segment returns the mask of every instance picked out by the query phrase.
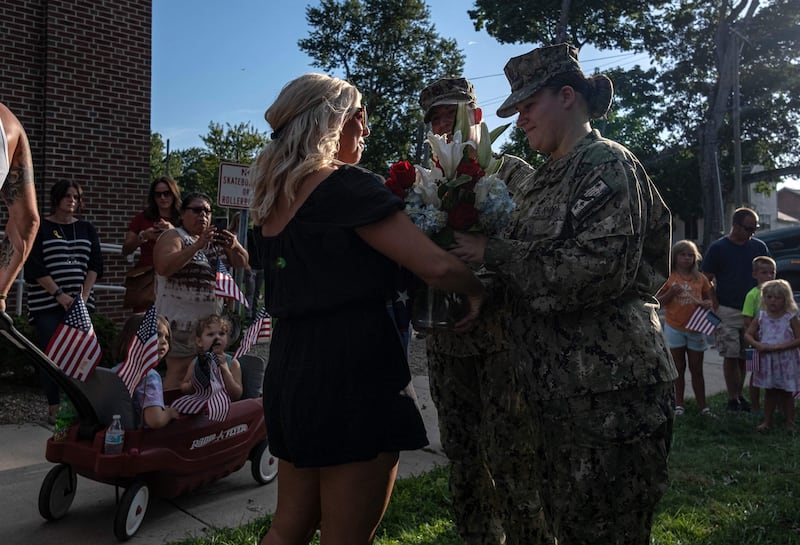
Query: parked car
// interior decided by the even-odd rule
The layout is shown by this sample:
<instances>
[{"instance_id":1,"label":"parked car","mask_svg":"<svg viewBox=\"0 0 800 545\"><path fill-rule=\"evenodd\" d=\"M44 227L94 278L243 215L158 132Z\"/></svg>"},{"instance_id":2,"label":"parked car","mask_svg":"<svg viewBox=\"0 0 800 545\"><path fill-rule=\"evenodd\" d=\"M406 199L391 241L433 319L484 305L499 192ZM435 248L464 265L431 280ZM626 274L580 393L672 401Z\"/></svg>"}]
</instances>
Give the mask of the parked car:
<instances>
[{"instance_id":1,"label":"parked car","mask_svg":"<svg viewBox=\"0 0 800 545\"><path fill-rule=\"evenodd\" d=\"M777 229L770 231L759 232L755 235L766 244L777 265L777 277L788 281L792 286L794 293L800 292L800 226Z\"/></svg>"}]
</instances>

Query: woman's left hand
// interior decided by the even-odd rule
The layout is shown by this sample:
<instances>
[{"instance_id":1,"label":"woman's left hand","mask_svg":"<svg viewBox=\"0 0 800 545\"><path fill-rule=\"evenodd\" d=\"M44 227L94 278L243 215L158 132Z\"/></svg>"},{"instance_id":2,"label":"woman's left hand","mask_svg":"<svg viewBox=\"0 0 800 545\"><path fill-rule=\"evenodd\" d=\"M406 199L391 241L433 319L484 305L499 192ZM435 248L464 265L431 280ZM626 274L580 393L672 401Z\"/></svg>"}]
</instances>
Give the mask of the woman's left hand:
<instances>
[{"instance_id":1,"label":"woman's left hand","mask_svg":"<svg viewBox=\"0 0 800 545\"><path fill-rule=\"evenodd\" d=\"M214 233L214 243L222 248L226 250L232 248L236 240L236 238L234 234L227 230L218 230Z\"/></svg>"},{"instance_id":2,"label":"woman's left hand","mask_svg":"<svg viewBox=\"0 0 800 545\"><path fill-rule=\"evenodd\" d=\"M454 236L456 241L455 245L448 249L449 252L459 258L463 261L468 263L481 264L484 260L484 255L488 239L486 236L468 234L455 231Z\"/></svg>"}]
</instances>

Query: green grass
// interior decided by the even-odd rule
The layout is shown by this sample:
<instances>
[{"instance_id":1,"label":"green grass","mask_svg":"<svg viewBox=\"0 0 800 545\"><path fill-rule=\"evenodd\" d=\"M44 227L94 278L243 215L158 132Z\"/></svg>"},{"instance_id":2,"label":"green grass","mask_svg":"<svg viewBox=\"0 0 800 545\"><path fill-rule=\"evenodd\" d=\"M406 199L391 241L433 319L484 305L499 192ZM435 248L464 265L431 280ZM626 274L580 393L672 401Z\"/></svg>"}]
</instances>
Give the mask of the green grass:
<instances>
[{"instance_id":1,"label":"green grass","mask_svg":"<svg viewBox=\"0 0 800 545\"><path fill-rule=\"evenodd\" d=\"M659 505L653 527L652 542L656 545L800 545L800 434L792 435L782 430L783 419L777 415L775 429L763 435L753 431L760 420L757 415L731 414L724 411L724 396L718 395L710 398L710 407L719 415L716 419L700 416L693 402L689 401L686 414L677 418L670 460L671 486ZM452 522L447 485L447 468L440 467L418 477L399 480L376 540L376 545L456 545L460 542ZM207 536L180 541L174 545L256 545L272 519L264 517L240 528L214 530Z\"/></svg>"}]
</instances>

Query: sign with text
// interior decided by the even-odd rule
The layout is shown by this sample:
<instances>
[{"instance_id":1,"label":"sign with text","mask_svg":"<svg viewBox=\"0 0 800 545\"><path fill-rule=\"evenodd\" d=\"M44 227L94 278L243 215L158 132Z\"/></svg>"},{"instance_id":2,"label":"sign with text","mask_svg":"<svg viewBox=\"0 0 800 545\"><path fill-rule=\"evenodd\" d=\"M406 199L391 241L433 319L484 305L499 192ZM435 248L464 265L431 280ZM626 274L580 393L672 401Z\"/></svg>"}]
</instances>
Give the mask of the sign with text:
<instances>
[{"instance_id":1,"label":"sign with text","mask_svg":"<svg viewBox=\"0 0 800 545\"><path fill-rule=\"evenodd\" d=\"M222 162L219 169L218 200L219 206L227 208L244 209L249 209L252 198L252 194L248 179L249 165Z\"/></svg>"}]
</instances>

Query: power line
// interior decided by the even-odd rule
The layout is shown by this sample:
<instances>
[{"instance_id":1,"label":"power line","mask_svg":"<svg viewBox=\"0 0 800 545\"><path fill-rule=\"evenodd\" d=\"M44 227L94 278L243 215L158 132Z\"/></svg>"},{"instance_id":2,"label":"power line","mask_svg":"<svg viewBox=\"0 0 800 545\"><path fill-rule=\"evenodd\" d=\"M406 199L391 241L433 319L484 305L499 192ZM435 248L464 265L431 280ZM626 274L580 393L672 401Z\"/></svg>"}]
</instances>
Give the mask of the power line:
<instances>
[{"instance_id":1,"label":"power line","mask_svg":"<svg viewBox=\"0 0 800 545\"><path fill-rule=\"evenodd\" d=\"M643 59L647 58L647 54L645 54L634 52L627 52L629 53L624 53L599 57L588 59L584 59L580 61L582 65L586 65L600 61L604 61L610 59L616 59L626 57L639 57ZM471 77L467 77L468 80L473 81L497 77L505 77L505 73L500 73ZM640 59L634 59L620 66L628 65L632 62L636 62ZM603 67L612 65L615 63L606 63Z\"/></svg>"}]
</instances>

